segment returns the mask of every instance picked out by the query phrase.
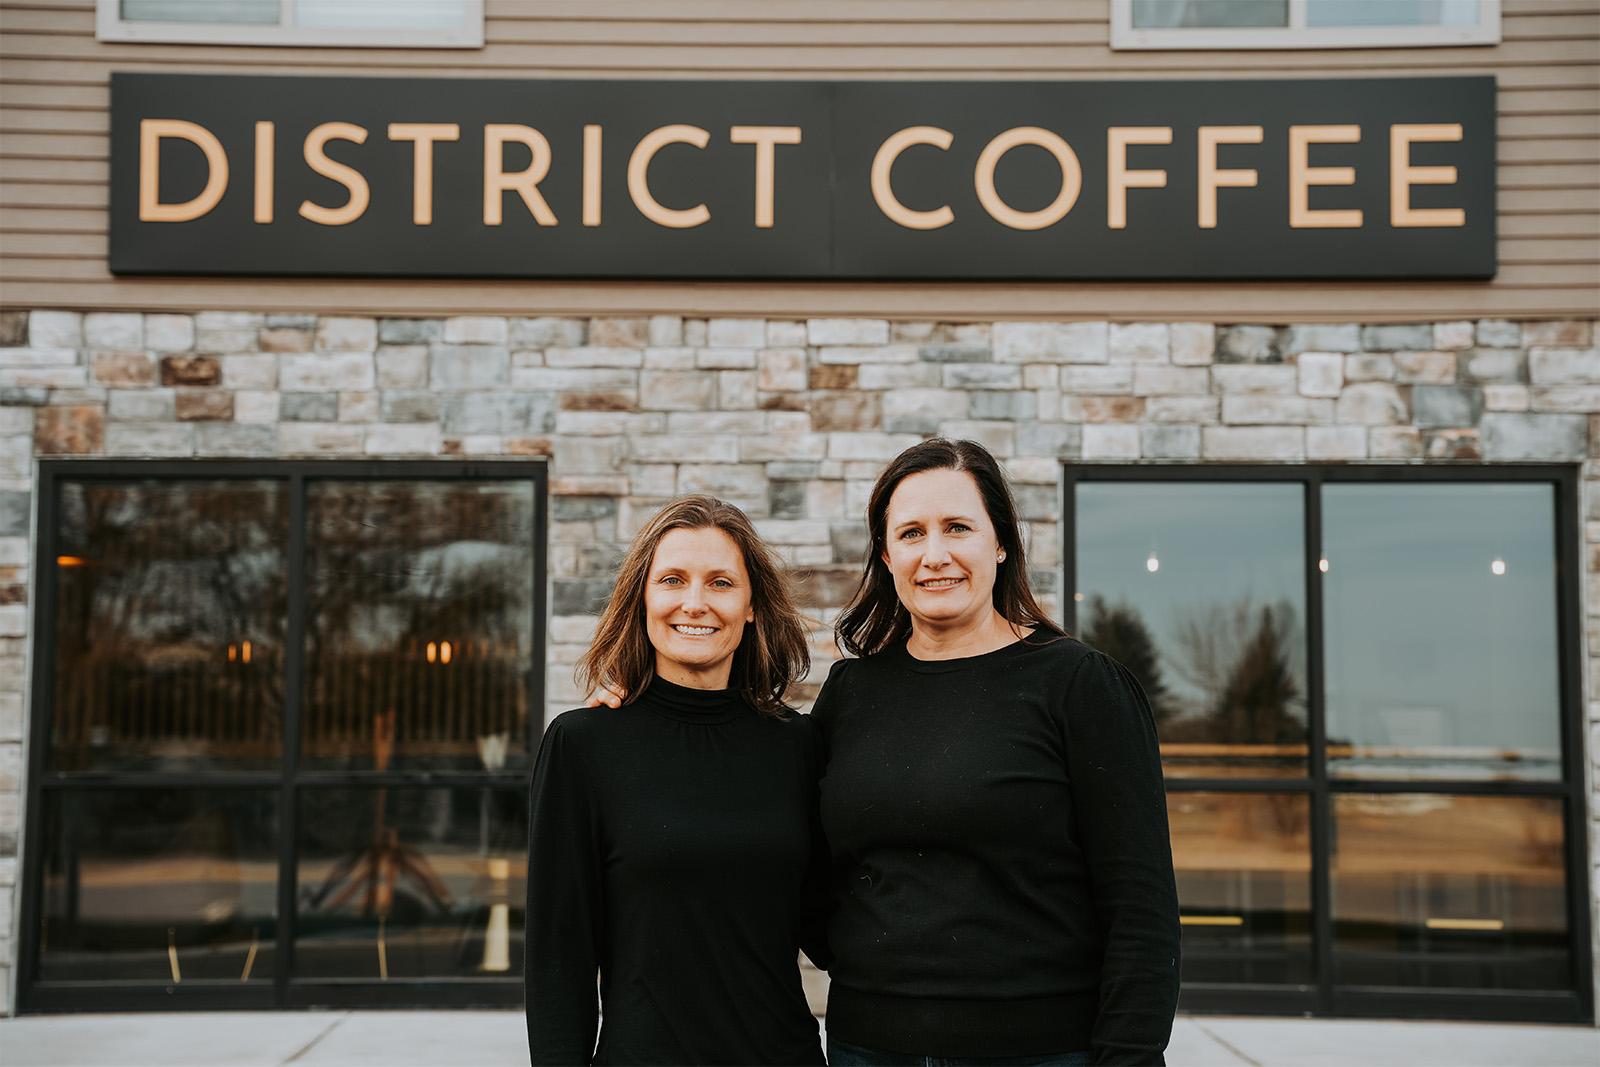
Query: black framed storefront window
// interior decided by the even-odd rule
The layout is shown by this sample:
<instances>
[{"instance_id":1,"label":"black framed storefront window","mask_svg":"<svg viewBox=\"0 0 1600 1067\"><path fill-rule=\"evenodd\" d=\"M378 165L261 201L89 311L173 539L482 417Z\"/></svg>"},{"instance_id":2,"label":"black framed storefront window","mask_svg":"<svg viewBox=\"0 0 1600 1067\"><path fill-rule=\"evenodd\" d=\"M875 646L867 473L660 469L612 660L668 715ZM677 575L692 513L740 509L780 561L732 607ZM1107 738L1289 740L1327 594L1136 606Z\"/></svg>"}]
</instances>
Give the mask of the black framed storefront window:
<instances>
[{"instance_id":1,"label":"black framed storefront window","mask_svg":"<svg viewBox=\"0 0 1600 1067\"><path fill-rule=\"evenodd\" d=\"M1562 467L1069 467L1065 468L1064 527L1069 629L1128 664L1150 694L1162 746L1184 934L1183 1008L1198 1010L1585 1021L1592 1019L1587 908L1578 601L1578 490L1575 470Z\"/></svg>"},{"instance_id":2,"label":"black framed storefront window","mask_svg":"<svg viewBox=\"0 0 1600 1067\"><path fill-rule=\"evenodd\" d=\"M538 463L43 462L40 471L36 633L19 1004L21 1010L521 1003L522 904L527 867L526 775L542 723L546 469Z\"/></svg>"}]
</instances>

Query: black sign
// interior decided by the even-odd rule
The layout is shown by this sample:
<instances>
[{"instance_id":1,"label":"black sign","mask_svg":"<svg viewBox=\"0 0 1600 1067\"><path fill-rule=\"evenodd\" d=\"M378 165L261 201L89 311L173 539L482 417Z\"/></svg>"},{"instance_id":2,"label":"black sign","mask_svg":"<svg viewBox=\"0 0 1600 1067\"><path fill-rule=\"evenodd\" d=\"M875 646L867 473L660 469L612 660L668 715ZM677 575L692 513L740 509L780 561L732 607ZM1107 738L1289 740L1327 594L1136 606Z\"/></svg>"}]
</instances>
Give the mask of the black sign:
<instances>
[{"instance_id":1,"label":"black sign","mask_svg":"<svg viewBox=\"0 0 1600 1067\"><path fill-rule=\"evenodd\" d=\"M113 74L110 268L114 273L450 277L956 280L1486 278L1495 274L1495 86L1492 78L994 83L466 80Z\"/></svg>"}]
</instances>

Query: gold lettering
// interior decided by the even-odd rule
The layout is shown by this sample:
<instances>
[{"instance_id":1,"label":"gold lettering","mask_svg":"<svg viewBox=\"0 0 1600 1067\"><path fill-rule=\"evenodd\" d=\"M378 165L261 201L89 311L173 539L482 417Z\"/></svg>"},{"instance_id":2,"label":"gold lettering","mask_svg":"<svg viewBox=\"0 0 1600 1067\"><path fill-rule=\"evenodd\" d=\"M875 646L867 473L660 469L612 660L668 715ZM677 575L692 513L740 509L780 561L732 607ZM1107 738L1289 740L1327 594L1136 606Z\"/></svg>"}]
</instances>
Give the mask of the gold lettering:
<instances>
[{"instance_id":1,"label":"gold lettering","mask_svg":"<svg viewBox=\"0 0 1600 1067\"><path fill-rule=\"evenodd\" d=\"M254 222L264 224L274 222L274 162L275 128L274 123L269 121L258 121L255 125L255 179Z\"/></svg>"},{"instance_id":2,"label":"gold lettering","mask_svg":"<svg viewBox=\"0 0 1600 1067\"><path fill-rule=\"evenodd\" d=\"M1460 208L1415 209L1410 206L1410 186L1418 184L1455 184L1458 178L1455 166L1416 167L1410 166L1410 145L1415 141L1436 142L1454 142L1462 140L1463 130L1461 124L1397 124L1390 127L1391 157L1391 225L1395 227L1460 227L1465 225L1465 211Z\"/></svg>"},{"instance_id":3,"label":"gold lettering","mask_svg":"<svg viewBox=\"0 0 1600 1067\"><path fill-rule=\"evenodd\" d=\"M503 218L503 193L508 190L517 191L539 226L556 226L557 219L536 187L547 176L552 156L548 141L539 131L528 126L513 124L486 124L484 128L484 201L483 216L485 225L501 225ZM520 143L531 149L530 167L520 172L508 173L504 171L503 149L506 143Z\"/></svg>"},{"instance_id":4,"label":"gold lettering","mask_svg":"<svg viewBox=\"0 0 1600 1067\"><path fill-rule=\"evenodd\" d=\"M875 201L886 217L906 228L922 230L936 229L950 224L955 218L948 204L931 211L912 210L903 205L894 194L891 181L891 172L896 159L906 148L916 144L930 144L947 151L953 142L953 136L949 131L936 127L918 126L903 129L892 135L881 145L875 156L870 175L871 187Z\"/></svg>"},{"instance_id":5,"label":"gold lettering","mask_svg":"<svg viewBox=\"0 0 1600 1067\"><path fill-rule=\"evenodd\" d=\"M329 209L306 200L299 206L299 214L316 223L332 226L349 224L363 214L370 200L370 189L365 179L357 170L328 158L323 148L330 139L347 140L360 144L365 142L369 133L365 128L344 122L328 122L315 127L307 136L304 147L306 163L316 172L346 186L351 194L344 207Z\"/></svg>"},{"instance_id":6,"label":"gold lettering","mask_svg":"<svg viewBox=\"0 0 1600 1067\"><path fill-rule=\"evenodd\" d=\"M455 141L459 139L460 125L452 123L391 123L388 127L388 138L395 141L412 141L414 145L414 191L413 220L415 225L430 225L433 220L433 145L435 141Z\"/></svg>"},{"instance_id":7,"label":"gold lettering","mask_svg":"<svg viewBox=\"0 0 1600 1067\"><path fill-rule=\"evenodd\" d=\"M1112 127L1108 129L1108 228L1119 229L1126 227L1126 193L1129 188L1164 188L1167 184L1167 172L1163 170L1128 170L1126 164L1126 148L1130 145L1164 145L1172 143L1172 127Z\"/></svg>"},{"instance_id":8,"label":"gold lettering","mask_svg":"<svg viewBox=\"0 0 1600 1067\"><path fill-rule=\"evenodd\" d=\"M1217 191L1219 187L1255 187L1258 183L1258 172L1253 169L1217 169L1217 145L1222 144L1258 144L1264 141L1264 127L1258 126L1200 126L1199 131L1198 176L1199 180L1198 224L1200 228L1215 228L1217 224Z\"/></svg>"},{"instance_id":9,"label":"gold lettering","mask_svg":"<svg viewBox=\"0 0 1600 1067\"><path fill-rule=\"evenodd\" d=\"M1081 190L1081 166L1071 146L1055 133L1038 127L1019 127L1005 131L993 139L981 153L976 166L975 183L980 203L991 216L1006 226L1020 230L1035 230L1053 225L1070 212ZM1057 197L1050 205L1037 211L1025 212L1013 209L1000 198L994 183L994 172L999 161L1006 152L1019 145L1035 145L1046 149L1055 157L1062 172L1062 185Z\"/></svg>"},{"instance_id":10,"label":"gold lettering","mask_svg":"<svg viewBox=\"0 0 1600 1067\"><path fill-rule=\"evenodd\" d=\"M1313 185L1354 185L1356 173L1352 167L1310 167L1308 161L1308 146L1313 143L1358 143L1361 135L1359 125L1290 126L1290 225L1294 228L1360 228L1363 224L1363 215L1360 209L1312 210L1309 206L1309 187Z\"/></svg>"},{"instance_id":11,"label":"gold lettering","mask_svg":"<svg viewBox=\"0 0 1600 1067\"><path fill-rule=\"evenodd\" d=\"M602 126L587 124L584 128L584 154L582 200L582 225L586 227L598 227L601 223Z\"/></svg>"},{"instance_id":12,"label":"gold lettering","mask_svg":"<svg viewBox=\"0 0 1600 1067\"><path fill-rule=\"evenodd\" d=\"M656 153L668 143L687 143L703 149L709 143L710 135L704 129L687 125L669 125L657 129L646 135L635 148L630 158L627 177L630 194L637 209L649 220L663 226L673 228L691 228L705 223L711 217L708 209L703 202L690 209L680 210L667 208L655 200L648 187L648 167Z\"/></svg>"},{"instance_id":13,"label":"gold lettering","mask_svg":"<svg viewBox=\"0 0 1600 1067\"><path fill-rule=\"evenodd\" d=\"M775 146L779 144L792 145L801 143L801 131L800 127L758 126L735 126L730 129L730 141L737 144L752 144L756 146L756 180L755 226L759 228L771 228L774 224L775 176Z\"/></svg>"},{"instance_id":14,"label":"gold lettering","mask_svg":"<svg viewBox=\"0 0 1600 1067\"><path fill-rule=\"evenodd\" d=\"M228 181L228 161L220 141L207 128L182 120L143 119L140 125L140 184L139 217L140 221L183 222L199 218L214 208L225 192ZM205 155L208 166L208 178L202 192L192 200L179 204L163 204L159 202L159 164L160 142L164 138L183 139L197 145Z\"/></svg>"}]
</instances>

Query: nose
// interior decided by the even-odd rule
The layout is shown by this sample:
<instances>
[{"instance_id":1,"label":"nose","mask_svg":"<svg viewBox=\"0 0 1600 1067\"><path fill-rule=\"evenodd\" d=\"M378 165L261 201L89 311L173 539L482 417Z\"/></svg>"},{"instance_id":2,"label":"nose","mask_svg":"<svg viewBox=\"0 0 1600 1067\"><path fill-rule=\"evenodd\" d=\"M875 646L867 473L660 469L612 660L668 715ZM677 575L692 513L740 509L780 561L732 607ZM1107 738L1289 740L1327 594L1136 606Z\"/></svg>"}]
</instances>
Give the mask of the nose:
<instances>
[{"instance_id":1,"label":"nose","mask_svg":"<svg viewBox=\"0 0 1600 1067\"><path fill-rule=\"evenodd\" d=\"M940 567L950 562L950 555L941 535L935 533L928 536L924 543L923 564L932 567Z\"/></svg>"},{"instance_id":2,"label":"nose","mask_svg":"<svg viewBox=\"0 0 1600 1067\"><path fill-rule=\"evenodd\" d=\"M685 591L682 609L687 615L696 616L706 613L707 608L703 588L697 581L689 584Z\"/></svg>"}]
</instances>

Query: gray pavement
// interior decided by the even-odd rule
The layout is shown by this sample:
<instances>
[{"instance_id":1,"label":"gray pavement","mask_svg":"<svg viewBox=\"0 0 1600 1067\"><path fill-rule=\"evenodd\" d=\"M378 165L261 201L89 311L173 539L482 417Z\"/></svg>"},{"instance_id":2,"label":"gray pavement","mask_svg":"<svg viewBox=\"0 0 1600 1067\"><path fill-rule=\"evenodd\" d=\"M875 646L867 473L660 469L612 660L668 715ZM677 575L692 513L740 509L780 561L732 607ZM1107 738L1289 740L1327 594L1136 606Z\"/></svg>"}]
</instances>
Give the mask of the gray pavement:
<instances>
[{"instance_id":1,"label":"gray pavement","mask_svg":"<svg viewBox=\"0 0 1600 1067\"><path fill-rule=\"evenodd\" d=\"M0 1063L7 1067L423 1067L516 1067L528 1061L521 1013L498 1011L316 1011L294 1012L85 1015L0 1019ZM1600 1063L1600 1031L1585 1027L1492 1024L1179 1016L1167 1058L1172 1067L1290 1067L1294 1065L1359 1065L1363 1067L1462 1067L1514 1065L1529 1067L1597 1067Z\"/></svg>"}]
</instances>

